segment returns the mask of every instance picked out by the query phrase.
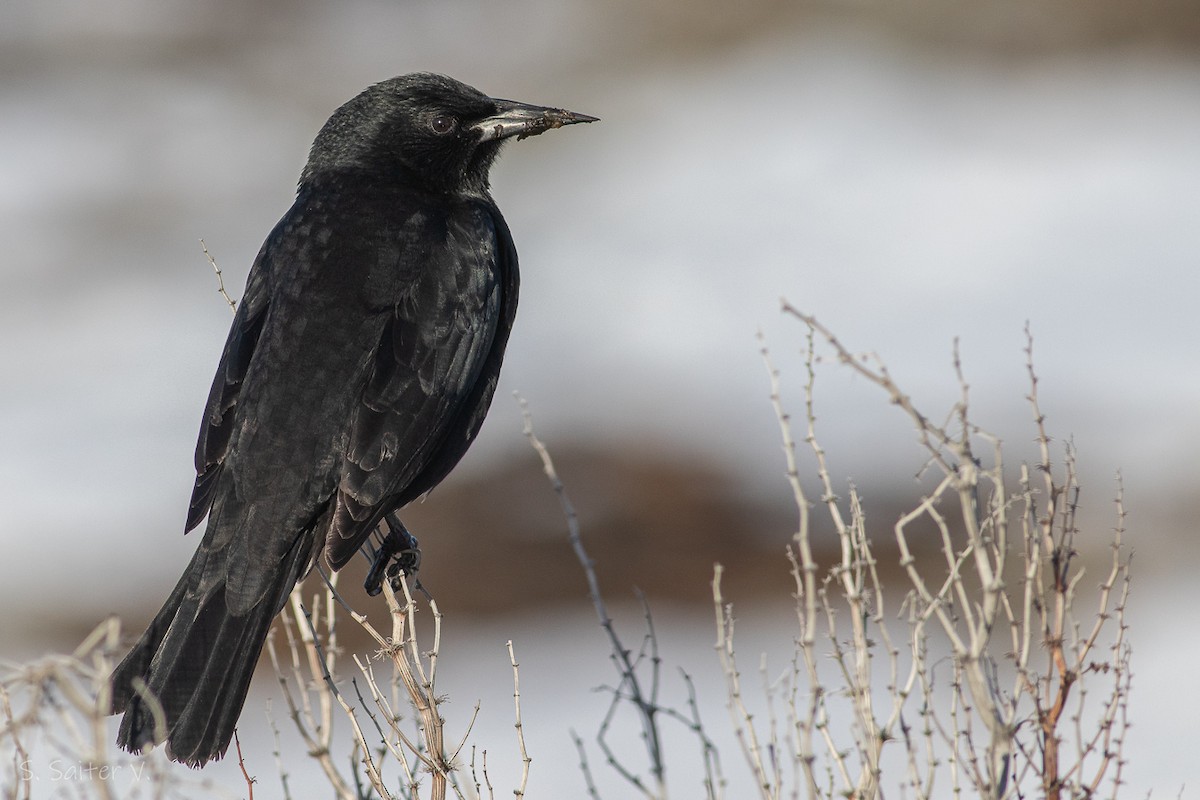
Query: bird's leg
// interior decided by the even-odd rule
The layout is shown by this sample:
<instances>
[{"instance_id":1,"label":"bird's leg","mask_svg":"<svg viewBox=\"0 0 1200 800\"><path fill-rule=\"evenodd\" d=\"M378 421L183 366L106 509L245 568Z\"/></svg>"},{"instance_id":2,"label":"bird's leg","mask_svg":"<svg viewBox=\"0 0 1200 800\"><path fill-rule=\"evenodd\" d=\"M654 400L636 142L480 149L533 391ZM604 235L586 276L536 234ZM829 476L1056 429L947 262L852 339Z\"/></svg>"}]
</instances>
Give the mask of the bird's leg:
<instances>
[{"instance_id":1,"label":"bird's leg","mask_svg":"<svg viewBox=\"0 0 1200 800\"><path fill-rule=\"evenodd\" d=\"M407 529L395 513L391 512L386 515L383 522L387 525L388 533L382 538L379 548L374 553L371 567L364 582L364 586L369 595L374 596L380 592L385 574L395 589L398 585L398 579L400 571L409 576L414 576L420 567L421 555L418 541Z\"/></svg>"}]
</instances>

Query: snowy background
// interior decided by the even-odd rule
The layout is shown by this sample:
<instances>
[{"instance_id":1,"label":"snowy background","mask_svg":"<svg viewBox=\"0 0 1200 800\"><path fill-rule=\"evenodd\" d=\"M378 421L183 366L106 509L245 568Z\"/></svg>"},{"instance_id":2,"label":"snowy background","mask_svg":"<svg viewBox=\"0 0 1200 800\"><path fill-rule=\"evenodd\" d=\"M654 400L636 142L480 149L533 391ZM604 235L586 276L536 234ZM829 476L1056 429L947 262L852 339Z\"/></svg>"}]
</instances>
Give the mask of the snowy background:
<instances>
[{"instance_id":1,"label":"snowy background","mask_svg":"<svg viewBox=\"0 0 1200 800\"><path fill-rule=\"evenodd\" d=\"M1196 639L1162 623L1167 601L1193 603L1200 415L1200 55L1195 11L1144 18L1106 6L1108 27L1076 18L1065 3L1022 15L998 2L984 16L938 15L917 3L906 20L871 6L752 3L736 13L719 4L517 3L275 3L6 2L0 37L0 459L0 602L11 611L0 623L6 656L48 649L55 623L75 634L114 610L144 620L173 584L195 543L177 535L188 495L194 431L230 317L197 240L204 238L235 297L262 239L289 204L310 140L332 109L371 82L416 69L446 72L494 95L592 113L603 120L511 146L493 173L494 191L522 252L522 306L498 398L482 437L453 482L528 456L512 389L530 400L543 439L708 464L741 493L787 500L756 334L761 331L795 386L804 329L778 312L780 296L817 315L853 350L877 352L918 402L940 413L957 399L950 349L958 336L978 419L1007 438L1018 455L1029 445L1022 327L1031 323L1044 406L1054 430L1074 437L1084 466L1084 496L1098 519L1108 515L1116 471L1124 473L1135 560L1132 788L1172 794L1193 775L1162 746L1188 734L1172 695L1190 676ZM591 687L608 679L600 633L591 630L581 586L546 618L519 614L464 621L462 665L496 664L446 681L465 715L482 682L497 683L493 734L508 737L505 640L523 631L527 729L535 761L531 797L582 792L565 728L598 718ZM832 367L822 371L820 421L840 479L903 485L920 461L905 421L873 391ZM702 615L675 655L712 666Z\"/></svg>"}]
</instances>

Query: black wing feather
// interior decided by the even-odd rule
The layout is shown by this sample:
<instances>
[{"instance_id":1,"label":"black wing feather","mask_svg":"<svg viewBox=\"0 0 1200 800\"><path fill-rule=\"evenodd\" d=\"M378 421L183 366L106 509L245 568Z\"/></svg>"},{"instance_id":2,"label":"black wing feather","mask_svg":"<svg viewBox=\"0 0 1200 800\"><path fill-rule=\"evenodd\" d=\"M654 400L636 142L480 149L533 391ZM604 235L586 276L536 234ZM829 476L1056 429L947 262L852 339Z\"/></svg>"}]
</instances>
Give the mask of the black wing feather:
<instances>
[{"instance_id":1,"label":"black wing feather","mask_svg":"<svg viewBox=\"0 0 1200 800\"><path fill-rule=\"evenodd\" d=\"M243 298L237 309L209 395L203 416L195 453L196 479L184 532L192 531L210 511L234 429L239 395L261 333L269 306L268 268L261 252L250 274Z\"/></svg>"},{"instance_id":2,"label":"black wing feather","mask_svg":"<svg viewBox=\"0 0 1200 800\"><path fill-rule=\"evenodd\" d=\"M433 488L466 451L489 404L516 302L516 258L506 226L493 207L474 205L469 212L453 216L447 224L444 245L424 254L427 262L401 295L379 341L370 377L354 416L325 555L335 569L347 562L385 514Z\"/></svg>"}]
</instances>

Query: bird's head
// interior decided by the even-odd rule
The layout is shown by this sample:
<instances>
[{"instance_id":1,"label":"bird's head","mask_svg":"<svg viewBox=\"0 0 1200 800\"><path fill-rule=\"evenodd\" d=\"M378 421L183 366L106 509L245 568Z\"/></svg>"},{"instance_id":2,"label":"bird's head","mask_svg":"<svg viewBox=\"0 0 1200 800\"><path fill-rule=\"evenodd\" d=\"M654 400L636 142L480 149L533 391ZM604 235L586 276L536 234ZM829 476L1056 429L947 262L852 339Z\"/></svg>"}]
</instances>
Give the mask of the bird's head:
<instances>
[{"instance_id":1,"label":"bird's head","mask_svg":"<svg viewBox=\"0 0 1200 800\"><path fill-rule=\"evenodd\" d=\"M519 139L569 124L596 121L594 117L562 110L490 98L472 87L447 77L426 72L396 77L373 85L336 110L325 124L313 144L300 184L334 171L359 172L384 178L393 177L435 192L485 191L488 184L488 171L503 142L512 137Z\"/></svg>"}]
</instances>

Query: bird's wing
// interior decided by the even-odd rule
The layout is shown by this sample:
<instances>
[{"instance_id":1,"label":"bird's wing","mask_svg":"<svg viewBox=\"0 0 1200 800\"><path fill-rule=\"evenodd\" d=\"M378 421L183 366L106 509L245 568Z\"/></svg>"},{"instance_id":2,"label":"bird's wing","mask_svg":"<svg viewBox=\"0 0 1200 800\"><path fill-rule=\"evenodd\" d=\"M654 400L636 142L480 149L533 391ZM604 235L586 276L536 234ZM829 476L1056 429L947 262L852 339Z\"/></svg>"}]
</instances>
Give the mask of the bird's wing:
<instances>
[{"instance_id":1,"label":"bird's wing","mask_svg":"<svg viewBox=\"0 0 1200 800\"><path fill-rule=\"evenodd\" d=\"M437 246L417 251L407 247L400 259L421 259L419 269L402 268L400 273L414 276L403 286L397 303L382 332L360 403L355 411L327 542L326 556L335 569L346 563L386 513L431 489L464 453L490 400L515 301L515 288L506 277L517 268L506 226L485 206L473 206L469 212L451 217Z\"/></svg>"},{"instance_id":2,"label":"bird's wing","mask_svg":"<svg viewBox=\"0 0 1200 800\"><path fill-rule=\"evenodd\" d=\"M209 395L203 416L195 454L196 479L184 532L194 529L210 510L234 429L239 395L267 315L269 291L266 259L260 254L250 273L244 295L237 309Z\"/></svg>"}]
</instances>

